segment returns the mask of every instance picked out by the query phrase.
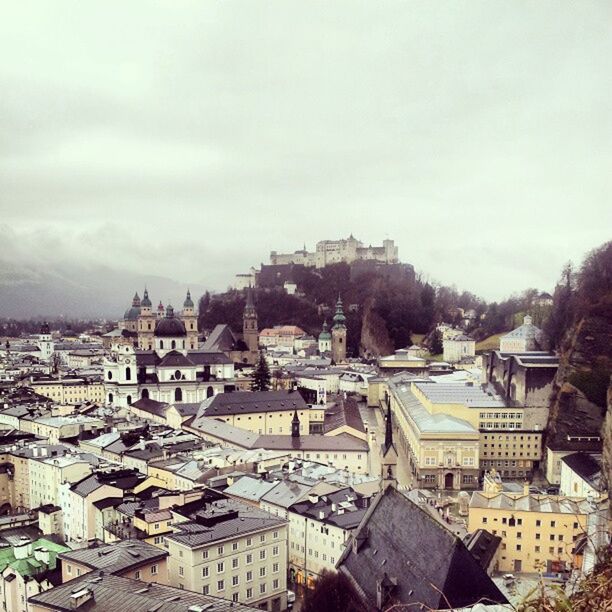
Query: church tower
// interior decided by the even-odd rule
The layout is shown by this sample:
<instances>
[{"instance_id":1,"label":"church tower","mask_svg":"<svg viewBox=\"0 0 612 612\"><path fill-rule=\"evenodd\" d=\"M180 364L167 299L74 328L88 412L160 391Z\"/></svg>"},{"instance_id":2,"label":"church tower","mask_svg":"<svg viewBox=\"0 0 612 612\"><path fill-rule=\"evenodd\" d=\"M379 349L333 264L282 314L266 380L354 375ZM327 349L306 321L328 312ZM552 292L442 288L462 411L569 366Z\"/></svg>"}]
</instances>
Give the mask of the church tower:
<instances>
[{"instance_id":1,"label":"church tower","mask_svg":"<svg viewBox=\"0 0 612 612\"><path fill-rule=\"evenodd\" d=\"M253 299L253 292L251 287L248 286L246 296L246 303L243 315L243 341L247 346L249 351L253 353L257 353L259 347L258 320Z\"/></svg>"},{"instance_id":2,"label":"church tower","mask_svg":"<svg viewBox=\"0 0 612 612\"><path fill-rule=\"evenodd\" d=\"M291 436L294 438L299 438L300 436L300 423L299 418L297 412L295 409L291 424Z\"/></svg>"},{"instance_id":3,"label":"church tower","mask_svg":"<svg viewBox=\"0 0 612 612\"><path fill-rule=\"evenodd\" d=\"M152 350L154 343L154 333L156 322L156 316L153 312L152 307L152 303L149 297L148 290L145 286L143 297L140 303L140 313L138 317L137 331L138 335L138 347L142 350Z\"/></svg>"},{"instance_id":4,"label":"church tower","mask_svg":"<svg viewBox=\"0 0 612 612\"><path fill-rule=\"evenodd\" d=\"M397 488L397 479L396 474L398 454L393 441L392 417L390 404L389 403L386 417L385 432L385 439L381 449L381 486L383 493L389 485Z\"/></svg>"},{"instance_id":5,"label":"church tower","mask_svg":"<svg viewBox=\"0 0 612 612\"><path fill-rule=\"evenodd\" d=\"M183 309L180 317L185 326L186 332L186 346L187 350L198 350L198 323L193 301L189 289L186 294L186 298L183 304Z\"/></svg>"},{"instance_id":6,"label":"church tower","mask_svg":"<svg viewBox=\"0 0 612 612\"><path fill-rule=\"evenodd\" d=\"M346 357L346 346L347 332L345 323L346 318L343 312L343 307L341 299L339 295L336 305L336 311L333 318L332 337L332 359L336 364L345 361Z\"/></svg>"}]
</instances>

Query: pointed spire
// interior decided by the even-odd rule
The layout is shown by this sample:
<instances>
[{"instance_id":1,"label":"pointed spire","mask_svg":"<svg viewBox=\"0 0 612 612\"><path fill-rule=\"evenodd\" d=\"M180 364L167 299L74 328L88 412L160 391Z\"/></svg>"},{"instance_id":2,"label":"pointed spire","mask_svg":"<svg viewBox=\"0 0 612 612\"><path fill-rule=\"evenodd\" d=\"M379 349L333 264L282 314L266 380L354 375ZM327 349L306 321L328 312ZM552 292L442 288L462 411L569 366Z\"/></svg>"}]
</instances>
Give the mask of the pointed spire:
<instances>
[{"instance_id":1,"label":"pointed spire","mask_svg":"<svg viewBox=\"0 0 612 612\"><path fill-rule=\"evenodd\" d=\"M336 306L336 310L335 314L333 318L334 325L333 326L335 329L345 327L346 316L344 315L342 301L339 294Z\"/></svg>"},{"instance_id":2,"label":"pointed spire","mask_svg":"<svg viewBox=\"0 0 612 612\"><path fill-rule=\"evenodd\" d=\"M139 307L141 303L140 298L137 292L135 292L132 305L135 307Z\"/></svg>"},{"instance_id":3,"label":"pointed spire","mask_svg":"<svg viewBox=\"0 0 612 612\"><path fill-rule=\"evenodd\" d=\"M146 284L145 287L142 300L141 301L141 306L147 307L151 307L152 305L151 300L150 302L147 286L146 288Z\"/></svg>"},{"instance_id":4,"label":"pointed spire","mask_svg":"<svg viewBox=\"0 0 612 612\"><path fill-rule=\"evenodd\" d=\"M183 304L184 308L192 308L194 307L194 303L191 297L190 289L187 290L186 298Z\"/></svg>"},{"instance_id":5,"label":"pointed spire","mask_svg":"<svg viewBox=\"0 0 612 612\"><path fill-rule=\"evenodd\" d=\"M298 418L297 409L296 411L295 409L294 414L292 421L292 429L291 436L295 438L300 436L300 425L299 416Z\"/></svg>"},{"instance_id":6,"label":"pointed spire","mask_svg":"<svg viewBox=\"0 0 612 612\"><path fill-rule=\"evenodd\" d=\"M389 402L386 418L385 431L384 451L386 454L387 450L393 445L392 421L391 408L390 404Z\"/></svg>"},{"instance_id":7,"label":"pointed spire","mask_svg":"<svg viewBox=\"0 0 612 612\"><path fill-rule=\"evenodd\" d=\"M250 316L256 316L255 306L254 301L253 295L253 291L250 285L246 288L246 301L245 305L244 314Z\"/></svg>"}]
</instances>

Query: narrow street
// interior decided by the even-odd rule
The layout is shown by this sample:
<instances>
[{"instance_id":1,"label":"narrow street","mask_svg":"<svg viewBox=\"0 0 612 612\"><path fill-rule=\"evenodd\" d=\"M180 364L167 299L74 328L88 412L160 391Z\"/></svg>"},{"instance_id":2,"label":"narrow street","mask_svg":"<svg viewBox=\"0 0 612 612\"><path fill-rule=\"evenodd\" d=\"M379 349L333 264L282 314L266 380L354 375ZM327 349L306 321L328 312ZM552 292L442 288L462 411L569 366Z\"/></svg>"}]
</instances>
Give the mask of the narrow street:
<instances>
[{"instance_id":1,"label":"narrow street","mask_svg":"<svg viewBox=\"0 0 612 612\"><path fill-rule=\"evenodd\" d=\"M380 475L380 449L381 445L384 441L385 431L385 419L380 409L366 406L365 402L359 403L362 418L368 429L368 441L370 445L370 473L377 476ZM408 459L400 445L396 443L395 446L398 452L398 458L397 475L398 483L401 488L407 488L412 487L412 476L410 472Z\"/></svg>"}]
</instances>

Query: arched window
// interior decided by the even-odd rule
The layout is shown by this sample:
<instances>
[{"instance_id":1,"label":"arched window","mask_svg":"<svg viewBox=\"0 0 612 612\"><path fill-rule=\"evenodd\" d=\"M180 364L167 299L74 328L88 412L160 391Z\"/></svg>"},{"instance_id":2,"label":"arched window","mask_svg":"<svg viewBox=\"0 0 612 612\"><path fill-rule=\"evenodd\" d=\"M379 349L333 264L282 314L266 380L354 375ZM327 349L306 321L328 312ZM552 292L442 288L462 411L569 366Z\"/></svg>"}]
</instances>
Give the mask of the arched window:
<instances>
[{"instance_id":1,"label":"arched window","mask_svg":"<svg viewBox=\"0 0 612 612\"><path fill-rule=\"evenodd\" d=\"M209 398L213 396L214 392L212 385L207 388L207 398Z\"/></svg>"},{"instance_id":2,"label":"arched window","mask_svg":"<svg viewBox=\"0 0 612 612\"><path fill-rule=\"evenodd\" d=\"M163 349L164 348L163 344L163 340L160 340L160 349Z\"/></svg>"},{"instance_id":3,"label":"arched window","mask_svg":"<svg viewBox=\"0 0 612 612\"><path fill-rule=\"evenodd\" d=\"M132 401L132 396L130 395L128 395L126 399L127 399L127 404L130 405L131 405Z\"/></svg>"},{"instance_id":4,"label":"arched window","mask_svg":"<svg viewBox=\"0 0 612 612\"><path fill-rule=\"evenodd\" d=\"M114 398L112 393L109 393L108 398L108 403L111 404L113 403Z\"/></svg>"},{"instance_id":5,"label":"arched window","mask_svg":"<svg viewBox=\"0 0 612 612\"><path fill-rule=\"evenodd\" d=\"M151 323L148 323L148 330L151 330Z\"/></svg>"},{"instance_id":6,"label":"arched window","mask_svg":"<svg viewBox=\"0 0 612 612\"><path fill-rule=\"evenodd\" d=\"M174 401L177 402L181 402L182 400L182 391L180 388L176 388L175 390L174 397Z\"/></svg>"},{"instance_id":7,"label":"arched window","mask_svg":"<svg viewBox=\"0 0 612 612\"><path fill-rule=\"evenodd\" d=\"M107 376L108 380L111 380L112 378L112 372L110 371L108 371Z\"/></svg>"},{"instance_id":8,"label":"arched window","mask_svg":"<svg viewBox=\"0 0 612 612\"><path fill-rule=\"evenodd\" d=\"M183 339L182 344L182 348L185 349L185 342Z\"/></svg>"},{"instance_id":9,"label":"arched window","mask_svg":"<svg viewBox=\"0 0 612 612\"><path fill-rule=\"evenodd\" d=\"M125 375L126 380L131 380L131 368L126 366Z\"/></svg>"},{"instance_id":10,"label":"arched window","mask_svg":"<svg viewBox=\"0 0 612 612\"><path fill-rule=\"evenodd\" d=\"M148 399L149 397L149 390L147 389L143 389L141 394L141 398L144 399Z\"/></svg>"},{"instance_id":11,"label":"arched window","mask_svg":"<svg viewBox=\"0 0 612 612\"><path fill-rule=\"evenodd\" d=\"M176 344L175 340L172 340L171 343L171 349L175 349L176 348Z\"/></svg>"}]
</instances>

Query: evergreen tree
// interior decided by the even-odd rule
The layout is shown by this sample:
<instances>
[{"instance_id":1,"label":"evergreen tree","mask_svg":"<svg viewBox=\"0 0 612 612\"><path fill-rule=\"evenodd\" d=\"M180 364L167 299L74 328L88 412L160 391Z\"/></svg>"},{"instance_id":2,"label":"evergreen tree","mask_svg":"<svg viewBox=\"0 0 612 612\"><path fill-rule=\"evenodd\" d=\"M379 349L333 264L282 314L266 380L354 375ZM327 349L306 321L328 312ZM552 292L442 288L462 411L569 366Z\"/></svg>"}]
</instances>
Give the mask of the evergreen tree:
<instances>
[{"instance_id":1,"label":"evergreen tree","mask_svg":"<svg viewBox=\"0 0 612 612\"><path fill-rule=\"evenodd\" d=\"M442 334L437 328L432 335L431 344L431 354L436 355L443 353L443 349Z\"/></svg>"},{"instance_id":2,"label":"evergreen tree","mask_svg":"<svg viewBox=\"0 0 612 612\"><path fill-rule=\"evenodd\" d=\"M269 390L271 381L271 374L266 360L262 351L260 351L257 363L256 364L253 376L253 381L251 385L251 391L265 391Z\"/></svg>"}]
</instances>

